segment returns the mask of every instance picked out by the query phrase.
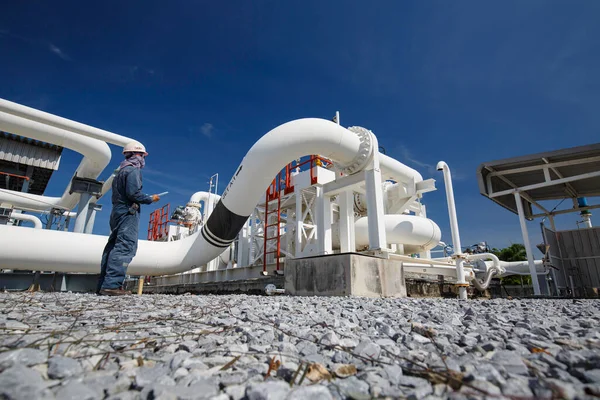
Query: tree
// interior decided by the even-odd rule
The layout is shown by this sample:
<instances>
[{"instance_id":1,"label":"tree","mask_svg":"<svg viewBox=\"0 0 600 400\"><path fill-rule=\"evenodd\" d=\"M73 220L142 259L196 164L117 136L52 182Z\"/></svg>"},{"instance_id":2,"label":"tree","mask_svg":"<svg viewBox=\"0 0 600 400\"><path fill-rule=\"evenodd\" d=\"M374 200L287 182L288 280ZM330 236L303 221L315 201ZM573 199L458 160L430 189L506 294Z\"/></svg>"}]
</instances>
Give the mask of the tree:
<instances>
[{"instance_id":1,"label":"tree","mask_svg":"<svg viewBox=\"0 0 600 400\"><path fill-rule=\"evenodd\" d=\"M495 248L492 249L492 253L496 255L500 260L509 262L520 261L526 261L527 259L526 250L524 244L515 243L508 247L499 250ZM506 285L521 284L521 276L515 275L501 278L502 284ZM527 276L522 276L524 284L531 284L531 275L525 275Z\"/></svg>"}]
</instances>

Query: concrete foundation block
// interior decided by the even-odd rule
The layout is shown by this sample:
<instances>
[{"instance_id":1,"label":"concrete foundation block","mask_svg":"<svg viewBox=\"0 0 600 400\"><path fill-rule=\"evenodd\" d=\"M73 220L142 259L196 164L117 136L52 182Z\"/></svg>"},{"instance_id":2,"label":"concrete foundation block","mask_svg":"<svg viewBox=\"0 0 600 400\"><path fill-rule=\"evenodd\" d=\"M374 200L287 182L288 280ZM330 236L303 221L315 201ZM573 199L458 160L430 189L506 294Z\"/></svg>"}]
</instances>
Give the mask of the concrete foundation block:
<instances>
[{"instance_id":1,"label":"concrete foundation block","mask_svg":"<svg viewBox=\"0 0 600 400\"><path fill-rule=\"evenodd\" d=\"M351 253L304 258L286 261L285 270L285 294L305 296L354 296L377 297L407 297L404 274L401 262L374 257Z\"/></svg>"}]
</instances>

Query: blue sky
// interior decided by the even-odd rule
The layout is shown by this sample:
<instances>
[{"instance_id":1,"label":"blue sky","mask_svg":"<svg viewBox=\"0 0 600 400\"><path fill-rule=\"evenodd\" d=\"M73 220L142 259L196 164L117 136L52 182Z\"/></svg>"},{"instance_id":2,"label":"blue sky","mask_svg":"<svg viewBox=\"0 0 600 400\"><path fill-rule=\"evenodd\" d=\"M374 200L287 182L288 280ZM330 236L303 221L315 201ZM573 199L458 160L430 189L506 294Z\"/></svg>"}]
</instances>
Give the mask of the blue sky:
<instances>
[{"instance_id":1,"label":"blue sky","mask_svg":"<svg viewBox=\"0 0 600 400\"><path fill-rule=\"evenodd\" d=\"M442 176L433 169L438 160L446 160L455 175L455 189L463 246L486 240L495 248L522 241L517 217L479 194L475 171L480 162L598 142L600 91L600 2L594 1L348 1L239 1L225 2L198 1L80 2L8 2L0 15L0 97L138 139L146 145L150 154L144 176L146 192L171 191L167 199L173 206L185 203L194 191L208 189L208 176L219 172L222 191L247 150L263 134L279 124L302 117L331 118L338 109L344 126L361 125L374 131L388 154L437 180L438 191L425 195L429 216L441 226L444 241L451 242ZM60 171L53 176L46 194L61 195L81 157L65 151ZM108 234L109 203L104 200L105 210L97 219L95 233ZM575 228L576 214L557 220L560 228ZM541 241L538 222L529 224L533 243ZM106 174L119 164L119 152L113 147L113 159ZM140 229L143 237L150 208L146 206Z\"/></svg>"}]
</instances>

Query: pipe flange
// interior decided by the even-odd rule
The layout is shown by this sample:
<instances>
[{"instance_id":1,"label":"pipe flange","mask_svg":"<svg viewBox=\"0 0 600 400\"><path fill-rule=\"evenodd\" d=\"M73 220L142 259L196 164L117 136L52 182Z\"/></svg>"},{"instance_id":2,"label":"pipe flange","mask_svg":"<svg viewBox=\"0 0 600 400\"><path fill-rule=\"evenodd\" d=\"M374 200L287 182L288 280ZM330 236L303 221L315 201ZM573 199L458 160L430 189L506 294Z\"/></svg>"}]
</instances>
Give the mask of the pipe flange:
<instances>
[{"instance_id":1,"label":"pipe flange","mask_svg":"<svg viewBox=\"0 0 600 400\"><path fill-rule=\"evenodd\" d=\"M186 207L193 207L199 209L201 208L201 204L198 202L193 202L191 201L186 204Z\"/></svg>"},{"instance_id":2,"label":"pipe flange","mask_svg":"<svg viewBox=\"0 0 600 400\"><path fill-rule=\"evenodd\" d=\"M373 154L373 133L369 130L363 127L353 126L353 127L346 128L357 135L360 141L360 148L353 160L346 164L337 163L336 166L340 172L346 175L351 175L362 170L367 166L371 159Z\"/></svg>"}]
</instances>

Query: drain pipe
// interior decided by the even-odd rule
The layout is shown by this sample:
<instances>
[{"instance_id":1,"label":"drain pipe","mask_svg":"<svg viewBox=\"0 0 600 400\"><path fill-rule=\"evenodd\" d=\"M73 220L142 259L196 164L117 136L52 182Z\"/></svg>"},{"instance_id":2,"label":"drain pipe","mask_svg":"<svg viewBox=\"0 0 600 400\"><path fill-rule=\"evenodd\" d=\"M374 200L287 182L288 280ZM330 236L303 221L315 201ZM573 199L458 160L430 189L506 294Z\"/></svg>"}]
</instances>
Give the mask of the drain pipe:
<instances>
[{"instance_id":1,"label":"drain pipe","mask_svg":"<svg viewBox=\"0 0 600 400\"><path fill-rule=\"evenodd\" d=\"M453 243L455 250L453 257L456 259L457 281L457 285L459 288L459 299L467 299L467 287L470 285L465 281L464 274L464 259L461 246L457 219L451 175L449 167L443 160L437 163L436 169L443 172L448 208L452 238Z\"/></svg>"},{"instance_id":2,"label":"drain pipe","mask_svg":"<svg viewBox=\"0 0 600 400\"><path fill-rule=\"evenodd\" d=\"M33 223L34 225L34 229L42 229L42 223L40 219L33 215L18 213L14 211L12 211L10 215L10 218L18 220L28 221Z\"/></svg>"},{"instance_id":3,"label":"drain pipe","mask_svg":"<svg viewBox=\"0 0 600 400\"><path fill-rule=\"evenodd\" d=\"M499 275L505 272L505 270L497 256L491 253L481 253L477 254L471 254L464 257L469 261L475 261L479 260L483 261L487 259L491 259L493 264L489 268L484 279L480 281L476 278L472 279L471 281L476 288L481 291L487 289L492 278L494 274Z\"/></svg>"}]
</instances>

